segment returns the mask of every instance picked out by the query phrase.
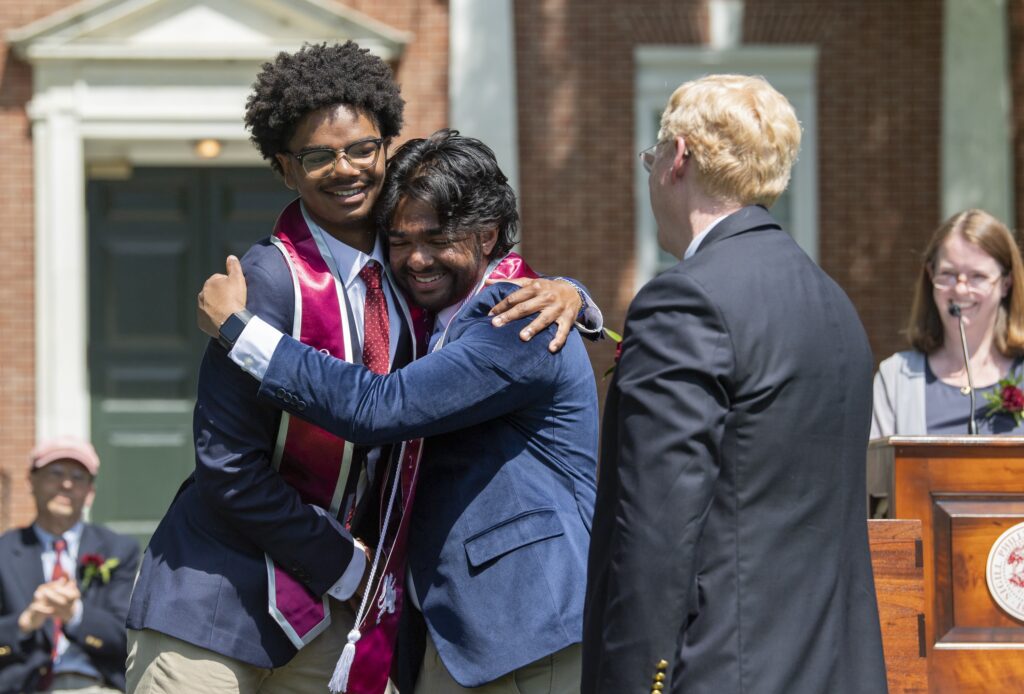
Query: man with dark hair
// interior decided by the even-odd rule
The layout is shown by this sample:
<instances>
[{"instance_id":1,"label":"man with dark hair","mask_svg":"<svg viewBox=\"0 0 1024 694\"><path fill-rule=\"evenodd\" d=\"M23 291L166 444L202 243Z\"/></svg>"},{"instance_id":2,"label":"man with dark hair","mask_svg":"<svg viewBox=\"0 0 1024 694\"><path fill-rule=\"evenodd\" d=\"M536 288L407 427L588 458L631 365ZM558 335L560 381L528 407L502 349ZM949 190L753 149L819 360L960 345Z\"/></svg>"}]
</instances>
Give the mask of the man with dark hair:
<instances>
[{"instance_id":1,"label":"man with dark hair","mask_svg":"<svg viewBox=\"0 0 1024 694\"><path fill-rule=\"evenodd\" d=\"M366 613L370 623L390 612L406 588L427 626L426 651L399 654L422 663L416 684L400 681L400 691L428 694L508 692L558 694L578 693L585 567L596 484L597 400L591 367L578 334L571 335L563 350L553 356L538 341L522 342L514 329L493 327L488 310L516 287L487 281L515 275L522 261L509 253L518 223L514 194L489 149L479 141L442 130L429 138L407 142L393 157L379 205L381 225L388 236L392 274L414 302L437 314L429 355L390 374L378 374L323 353L271 328L258 316L249 320L228 357L260 381L259 397L340 436L368 444L427 436L415 481L398 492L410 502L408 582L385 568ZM202 295L203 325L217 325L247 304L245 279L237 270L209 279ZM360 676L357 667L342 663L332 689L345 690L348 676ZM356 636L354 653L357 660L363 643Z\"/></svg>"},{"instance_id":2,"label":"man with dark hair","mask_svg":"<svg viewBox=\"0 0 1024 694\"><path fill-rule=\"evenodd\" d=\"M219 325L221 344L210 344L201 365L194 421L196 468L177 494L146 551L129 612L128 686L134 692L309 692L323 688L356 618L348 603L367 574L367 555L379 539L379 490L387 472L416 449L416 445L362 447L283 413L277 405L256 400L258 383L229 363L225 351L244 323L244 314ZM280 215L272 236L250 248L242 263L250 284L250 307L273 326L322 351L384 374L416 358L424 323L414 318L388 271L372 214L384 177L388 146L401 129L403 102L387 64L349 41L343 45L308 45L263 66L247 104L245 120L257 148L299 196ZM378 693L386 683L396 626L385 619L371 639L383 683L376 681L366 691ZM386 567L403 561L402 543L388 535L377 553ZM572 315L580 305L574 288L556 282L573 301Z\"/></svg>"}]
</instances>

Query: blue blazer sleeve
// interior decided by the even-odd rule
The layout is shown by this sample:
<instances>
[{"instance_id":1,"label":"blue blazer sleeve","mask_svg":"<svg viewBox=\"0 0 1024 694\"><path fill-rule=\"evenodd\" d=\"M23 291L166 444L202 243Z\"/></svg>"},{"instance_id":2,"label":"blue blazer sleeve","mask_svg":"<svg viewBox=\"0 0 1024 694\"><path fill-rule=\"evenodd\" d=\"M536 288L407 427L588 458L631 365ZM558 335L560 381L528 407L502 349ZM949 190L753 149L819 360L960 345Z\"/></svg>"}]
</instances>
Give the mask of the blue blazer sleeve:
<instances>
[{"instance_id":1,"label":"blue blazer sleeve","mask_svg":"<svg viewBox=\"0 0 1024 694\"><path fill-rule=\"evenodd\" d=\"M229 361L225 351L216 341L210 341L200 370L198 395L194 418L197 488L204 502L227 523L259 547L317 595L322 595L340 578L352 558L354 547L351 537L335 529L326 518L302 501L297 491L285 482L270 463L280 423L280 409L257 399L258 382ZM256 245L241 259L248 287L248 307L277 328L287 333L292 329L293 289L286 262L273 245Z\"/></svg>"},{"instance_id":2,"label":"blue blazer sleeve","mask_svg":"<svg viewBox=\"0 0 1024 694\"><path fill-rule=\"evenodd\" d=\"M490 323L487 309L516 288L513 284L491 285L467 305L450 329L446 346L391 374L381 375L323 354L286 336L282 339L274 353L260 387L260 396L346 439L369 445L430 436L468 427L518 409L534 399L550 397L556 372L564 356L547 352L547 341L539 336L528 342L519 341L518 332L529 322L526 318L495 329ZM554 336L554 327L549 325L548 336Z\"/></svg>"}]
</instances>

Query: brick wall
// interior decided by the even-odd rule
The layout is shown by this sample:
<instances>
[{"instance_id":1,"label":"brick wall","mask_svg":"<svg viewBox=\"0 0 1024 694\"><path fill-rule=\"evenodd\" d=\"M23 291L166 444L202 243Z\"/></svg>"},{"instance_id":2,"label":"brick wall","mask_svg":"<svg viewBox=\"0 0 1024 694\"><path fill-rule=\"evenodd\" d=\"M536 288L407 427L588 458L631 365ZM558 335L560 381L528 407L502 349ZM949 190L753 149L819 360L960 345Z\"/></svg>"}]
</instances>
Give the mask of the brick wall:
<instances>
[{"instance_id":1,"label":"brick wall","mask_svg":"<svg viewBox=\"0 0 1024 694\"><path fill-rule=\"evenodd\" d=\"M5 270L0 285L0 393L0 529L32 519L34 508L26 483L27 456L35 438L34 289L33 170L30 126L24 108L31 95L31 70L26 64L15 58L4 39L7 30L22 26L71 4L71 0L37 0L30 3L0 3L0 134L4 163L0 170L0 208L3 212L4 224L0 225L0 248L4 248Z\"/></svg>"},{"instance_id":2,"label":"brick wall","mask_svg":"<svg viewBox=\"0 0 1024 694\"><path fill-rule=\"evenodd\" d=\"M0 5L0 140L3 144L4 165L0 170L0 208L4 215L4 224L0 226L0 247L4 248L5 272L0 285L0 416L0 530L29 521L35 513L25 477L27 455L35 439L34 303L34 254L32 143L25 107L31 96L31 68L14 57L3 38L8 30L22 26L72 4L73 0L34 0L30 2L5 2ZM448 4L431 0L394 0L383 4L366 0L354 0L346 4L396 28L414 32L414 39L399 62L397 73L407 104L404 138L427 134L447 124Z\"/></svg>"},{"instance_id":3,"label":"brick wall","mask_svg":"<svg viewBox=\"0 0 1024 694\"><path fill-rule=\"evenodd\" d=\"M448 23L449 19L447 2L435 0L389 0L385 3L378 0L347 0L343 4L364 13L397 29L413 32L414 37L402 57L396 71L396 77L401 86L403 97L406 101L404 126L401 140L425 136L448 124Z\"/></svg>"},{"instance_id":4,"label":"brick wall","mask_svg":"<svg viewBox=\"0 0 1024 694\"><path fill-rule=\"evenodd\" d=\"M923 0L816 3L778 0L750 10L748 23L765 19L758 32L747 40L764 42L797 41L815 43L820 47L819 98L820 265L849 293L866 327L877 360L908 346L901 333L909 314L913 283L920 266L920 254L940 220L941 62L942 0ZM767 5L776 8L774 23L759 14L772 12Z\"/></svg>"},{"instance_id":5,"label":"brick wall","mask_svg":"<svg viewBox=\"0 0 1024 694\"><path fill-rule=\"evenodd\" d=\"M819 97L820 263L854 298L879 359L902 347L899 332L909 309L911 283L919 251L938 221L938 157L941 68L942 0L834 0L764 0L746 3L742 41L751 44L801 43L819 46ZM633 169L636 155L633 141L634 47L645 44L690 44L706 42L707 16L701 0L517 0L516 8L524 252L544 270L574 273L590 287L606 311L609 326L620 326L633 291L635 266ZM597 372L611 360L610 345L591 349Z\"/></svg>"},{"instance_id":6,"label":"brick wall","mask_svg":"<svg viewBox=\"0 0 1024 694\"><path fill-rule=\"evenodd\" d=\"M1021 191L1021 184L1024 180L1024 0L1007 0L1007 20L1009 28L1009 51L1012 107L1011 118L1011 129L1013 140L1013 159L1012 168L1015 181L1015 196L1014 219L1010 220L1019 232L1024 228L1024 195Z\"/></svg>"},{"instance_id":7,"label":"brick wall","mask_svg":"<svg viewBox=\"0 0 1024 694\"><path fill-rule=\"evenodd\" d=\"M604 309L607 326L619 330L634 290L635 259L633 171L636 155L633 140L634 46L643 43L701 43L707 22L701 0L640 0L628 3L605 0L518 0L515 4L523 252L537 268L547 273L571 274L584 282ZM604 343L588 347L598 379L613 359L613 345Z\"/></svg>"}]
</instances>

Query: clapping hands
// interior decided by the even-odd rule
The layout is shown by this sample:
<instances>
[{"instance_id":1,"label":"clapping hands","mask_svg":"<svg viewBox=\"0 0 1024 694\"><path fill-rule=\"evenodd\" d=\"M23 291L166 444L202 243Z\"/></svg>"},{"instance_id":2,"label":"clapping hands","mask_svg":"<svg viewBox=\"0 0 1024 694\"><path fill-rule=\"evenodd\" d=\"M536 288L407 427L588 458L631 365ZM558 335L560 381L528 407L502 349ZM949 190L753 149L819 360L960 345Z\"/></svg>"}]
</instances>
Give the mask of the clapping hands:
<instances>
[{"instance_id":1,"label":"clapping hands","mask_svg":"<svg viewBox=\"0 0 1024 694\"><path fill-rule=\"evenodd\" d=\"M26 634L36 630L43 626L47 619L55 618L65 622L71 620L76 610L76 604L82 598L77 584L74 580L64 577L42 584L35 590L32 601L21 614L18 619L19 629Z\"/></svg>"}]
</instances>

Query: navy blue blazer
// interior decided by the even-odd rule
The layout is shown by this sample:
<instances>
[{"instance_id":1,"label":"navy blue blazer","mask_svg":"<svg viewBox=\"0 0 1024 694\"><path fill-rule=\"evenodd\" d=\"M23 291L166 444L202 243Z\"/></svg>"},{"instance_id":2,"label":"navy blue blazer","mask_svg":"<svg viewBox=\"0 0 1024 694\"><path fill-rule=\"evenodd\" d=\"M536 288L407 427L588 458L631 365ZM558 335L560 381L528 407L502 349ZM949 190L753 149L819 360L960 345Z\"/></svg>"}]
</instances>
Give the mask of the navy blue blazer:
<instances>
[{"instance_id":1,"label":"navy blue blazer","mask_svg":"<svg viewBox=\"0 0 1024 694\"><path fill-rule=\"evenodd\" d=\"M606 403L594 537L590 553L582 687L583 694L619 694L649 690L663 659L664 694L884 694L886 679L868 544L864 494L873 359L864 330L850 300L761 207L748 206L727 217L709 233L695 255L651 280L635 298L627 315L622 354Z\"/></svg>"},{"instance_id":2,"label":"navy blue blazer","mask_svg":"<svg viewBox=\"0 0 1024 694\"><path fill-rule=\"evenodd\" d=\"M83 613L81 622L74 628L65 629L65 636L84 652L109 686L123 690L125 685L126 634L124 624L129 598L139 559L139 546L133 539L115 533L101 526L85 524L79 547L79 560L86 554L98 554L107 559L117 558L121 562L112 572L108 584L95 577L82 592ZM17 625L18 617L31 602L35 589L45 581L41 558L43 548L34 529L27 527L9 531L0 537L0 692L35 691L35 683L50 663L53 633L52 622L26 636L22 635ZM81 587L82 574L76 576Z\"/></svg>"},{"instance_id":3,"label":"navy blue blazer","mask_svg":"<svg viewBox=\"0 0 1024 694\"><path fill-rule=\"evenodd\" d=\"M595 491L597 400L592 370L579 335L574 332L562 351L554 356L546 349L554 328L525 344L517 336L526 319L497 329L490 325L489 308L517 287L498 283L471 299L451 325L445 347L385 377L321 354L287 337L278 345L260 388L260 396L287 410L302 401L304 410L295 414L351 440L370 444L427 436L409 541L409 566L427 627L450 674L463 686L476 687L581 640L585 571Z\"/></svg>"},{"instance_id":4,"label":"navy blue blazer","mask_svg":"<svg viewBox=\"0 0 1024 694\"><path fill-rule=\"evenodd\" d=\"M265 552L316 595L323 595L341 576L351 559L354 545L300 497L270 465L282 411L270 402L257 400L258 382L231 363L221 345L210 341L200 369L197 402L194 414L196 470L184 483L153 536L146 551L128 615L128 628L154 630L258 667L278 667L288 662L297 651L268 612ZM288 266L280 252L266 240L252 247L241 260L248 285L248 307L269 323L287 333L293 328L294 290Z\"/></svg>"}]
</instances>

